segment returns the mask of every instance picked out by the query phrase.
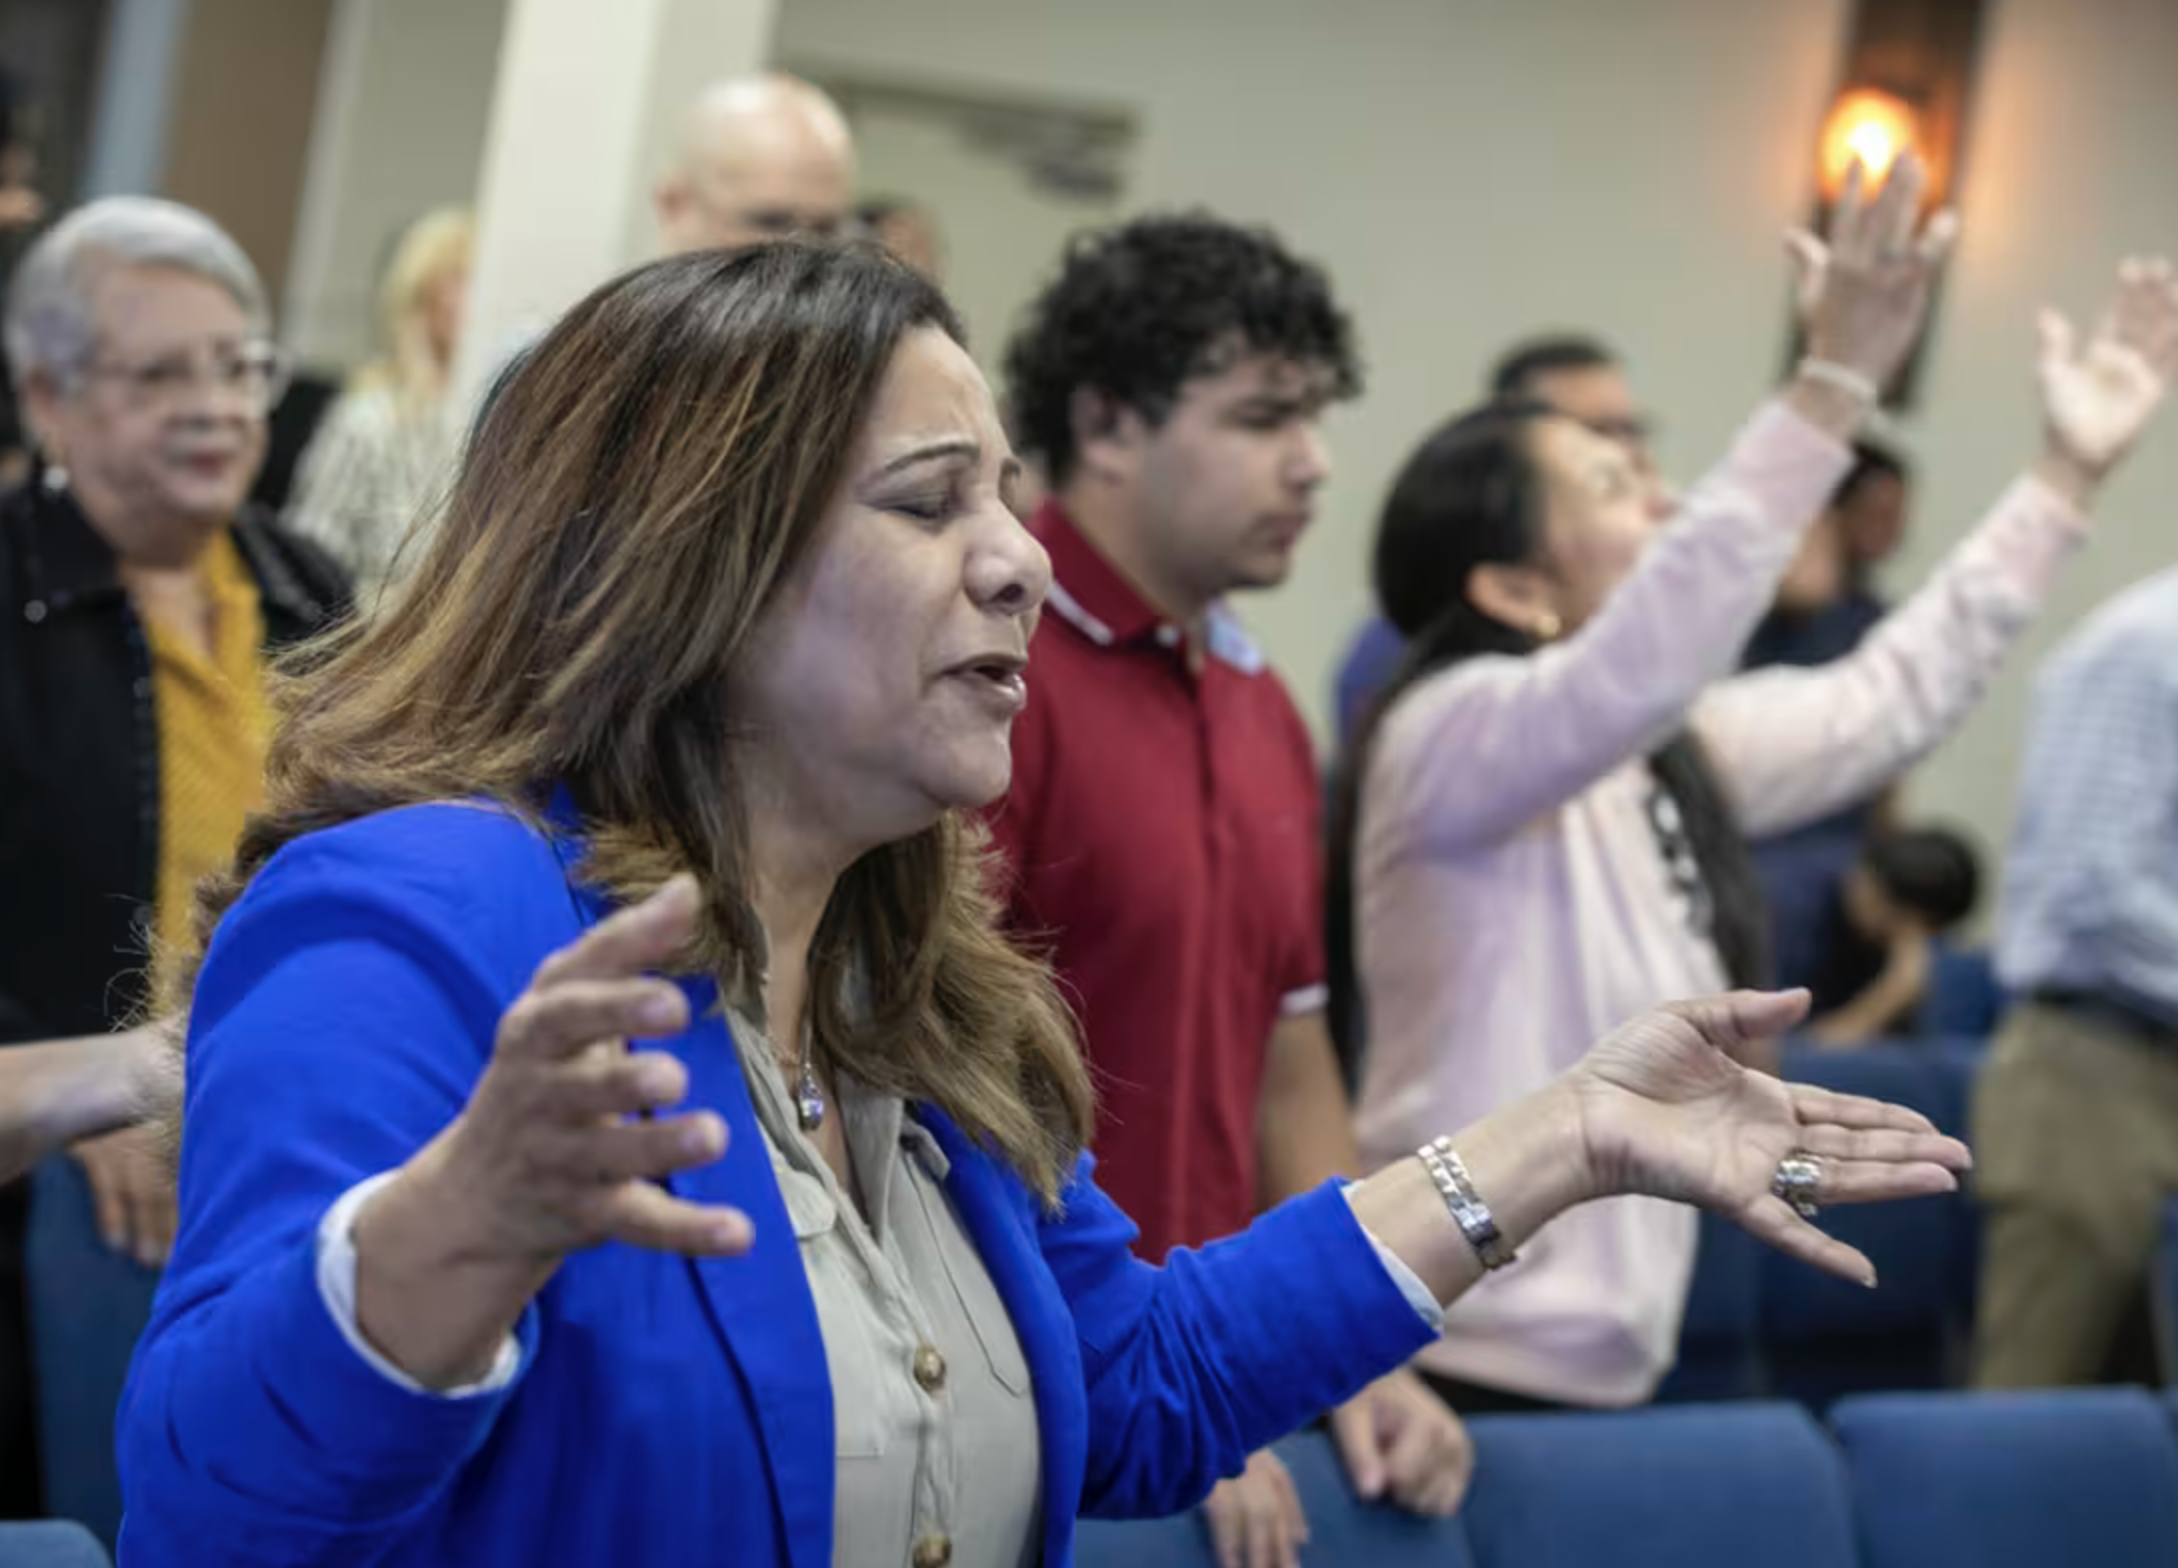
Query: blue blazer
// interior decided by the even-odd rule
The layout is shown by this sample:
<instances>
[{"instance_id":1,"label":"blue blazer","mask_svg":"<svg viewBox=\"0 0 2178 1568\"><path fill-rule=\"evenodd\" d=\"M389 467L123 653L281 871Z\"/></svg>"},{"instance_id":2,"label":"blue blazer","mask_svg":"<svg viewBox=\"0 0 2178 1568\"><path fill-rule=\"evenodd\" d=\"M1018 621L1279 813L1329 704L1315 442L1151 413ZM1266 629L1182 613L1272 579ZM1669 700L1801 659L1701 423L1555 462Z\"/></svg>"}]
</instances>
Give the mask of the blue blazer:
<instances>
[{"instance_id":1,"label":"blue blazer","mask_svg":"<svg viewBox=\"0 0 2178 1568\"><path fill-rule=\"evenodd\" d=\"M686 1198L748 1211L757 1239L746 1257L701 1261L610 1244L569 1258L519 1321L522 1373L507 1389L458 1400L405 1391L363 1362L332 1322L316 1284L316 1229L330 1203L358 1180L402 1164L456 1117L489 1057L498 1019L548 953L574 940L605 908L569 871L580 849L488 806L446 804L392 811L296 841L274 858L223 922L200 977L191 1021L178 1239L120 1411L124 1568L176 1565L730 1565L829 1568L836 1458L826 1356L800 1255L711 986L688 983L696 1024L667 1043L689 1068L692 1104L716 1108L732 1132L725 1157L670 1184ZM1045 1564L1069 1564L1076 1515L1145 1516L1184 1510L1248 1455L1405 1359L1430 1336L1330 1187L1269 1213L1244 1236L1148 1267L1128 1252L1135 1230L1094 1185L1086 1159L1056 1214L933 1108L917 1109L950 1160L949 1192L1010 1312L1031 1373L1041 1434Z\"/></svg>"}]
</instances>

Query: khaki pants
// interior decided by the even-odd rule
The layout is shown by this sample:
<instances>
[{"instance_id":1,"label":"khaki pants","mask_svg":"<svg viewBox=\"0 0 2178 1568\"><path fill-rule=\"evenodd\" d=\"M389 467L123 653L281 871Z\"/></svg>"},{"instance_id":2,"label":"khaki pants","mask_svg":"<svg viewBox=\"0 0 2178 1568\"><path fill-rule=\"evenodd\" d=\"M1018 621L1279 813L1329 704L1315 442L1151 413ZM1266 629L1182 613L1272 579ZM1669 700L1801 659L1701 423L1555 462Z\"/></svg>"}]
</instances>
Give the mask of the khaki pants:
<instances>
[{"instance_id":1,"label":"khaki pants","mask_svg":"<svg viewBox=\"0 0 2178 1568\"><path fill-rule=\"evenodd\" d=\"M2164 1204L2178 1193L2178 1039L2154 1041L2091 1013L2032 1004L2016 1009L1997 1039L1976 1090L1972 1119L1976 1193L1986 1219L1973 1375L1977 1388L2072 1386L2096 1381L2116 1331L2147 1280Z\"/></svg>"}]
</instances>

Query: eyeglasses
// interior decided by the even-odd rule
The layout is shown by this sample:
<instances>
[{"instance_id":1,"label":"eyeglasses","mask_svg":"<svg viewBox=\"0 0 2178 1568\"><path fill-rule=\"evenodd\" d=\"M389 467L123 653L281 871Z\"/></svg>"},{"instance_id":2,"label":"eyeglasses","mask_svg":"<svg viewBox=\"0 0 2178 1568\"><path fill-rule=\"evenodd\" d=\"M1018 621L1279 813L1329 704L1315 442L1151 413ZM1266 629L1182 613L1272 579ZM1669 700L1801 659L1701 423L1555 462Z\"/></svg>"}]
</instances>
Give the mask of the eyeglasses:
<instances>
[{"instance_id":1,"label":"eyeglasses","mask_svg":"<svg viewBox=\"0 0 2178 1568\"><path fill-rule=\"evenodd\" d=\"M734 221L768 241L800 238L813 241L848 241L870 237L873 231L856 215L809 217L796 212L772 209L759 209L727 214L714 211L714 215Z\"/></svg>"},{"instance_id":2,"label":"eyeglasses","mask_svg":"<svg viewBox=\"0 0 2178 1568\"><path fill-rule=\"evenodd\" d=\"M1594 434L1637 452L1646 450L1655 440L1656 428L1654 420L1644 414L1588 418L1578 421Z\"/></svg>"},{"instance_id":3,"label":"eyeglasses","mask_svg":"<svg viewBox=\"0 0 2178 1568\"><path fill-rule=\"evenodd\" d=\"M856 213L813 212L791 207L752 207L743 205L697 180L686 187L694 204L717 228L749 236L743 243L756 244L792 239L816 241L852 241L873 237L875 230Z\"/></svg>"},{"instance_id":4,"label":"eyeglasses","mask_svg":"<svg viewBox=\"0 0 2178 1568\"><path fill-rule=\"evenodd\" d=\"M150 412L174 408L205 382L246 400L259 415L271 411L287 388L293 370L289 356L279 346L264 340L233 346L221 346L205 351L184 351L137 362L94 362L85 369L89 376L114 382L130 405Z\"/></svg>"}]
</instances>

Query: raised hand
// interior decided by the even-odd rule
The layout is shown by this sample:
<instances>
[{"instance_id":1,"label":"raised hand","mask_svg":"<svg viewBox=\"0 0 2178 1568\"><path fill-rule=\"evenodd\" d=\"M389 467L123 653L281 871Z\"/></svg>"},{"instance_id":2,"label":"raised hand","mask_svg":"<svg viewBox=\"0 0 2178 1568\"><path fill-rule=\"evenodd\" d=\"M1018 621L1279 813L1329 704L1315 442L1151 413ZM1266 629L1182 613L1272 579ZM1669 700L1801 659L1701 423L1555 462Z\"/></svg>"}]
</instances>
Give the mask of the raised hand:
<instances>
[{"instance_id":1,"label":"raised hand","mask_svg":"<svg viewBox=\"0 0 2178 1568\"><path fill-rule=\"evenodd\" d=\"M549 957L502 1019L494 1056L463 1113L447 1132L448 1163L494 1210L491 1229L507 1251L548 1260L610 1240L664 1250L706 1254L740 1252L749 1240L745 1218L673 1198L652 1179L711 1162L725 1149L725 1125L710 1111L649 1119L684 1098L687 1072L671 1054L629 1051L629 1038L675 1034L687 1026L687 1002L670 982L644 978L645 969L666 961L688 940L698 901L693 881L678 877L645 902L603 921L572 946Z\"/></svg>"},{"instance_id":2,"label":"raised hand","mask_svg":"<svg viewBox=\"0 0 2178 1568\"><path fill-rule=\"evenodd\" d=\"M358 1323L367 1338L399 1367L428 1386L449 1387L480 1377L525 1305L568 1254L611 1240L694 1255L727 1255L747 1250L752 1234L746 1215L673 1197L654 1178L709 1163L725 1150L726 1126L710 1111L655 1117L686 1096L686 1071L669 1053L630 1051L631 1038L675 1034L687 1026L687 1003L676 987L644 973L669 961L688 942L698 906L694 882L679 876L649 899L602 922L572 946L548 958L502 1018L492 1059L462 1113L365 1204L355 1221Z\"/></svg>"},{"instance_id":3,"label":"raised hand","mask_svg":"<svg viewBox=\"0 0 2178 1568\"><path fill-rule=\"evenodd\" d=\"M1856 371L1878 387L1886 384L1921 333L1935 280L1956 236L1956 220L1948 208L1921 224L1920 210L1926 194L1927 170L1910 152L1894 163L1881 189L1869 198L1865 170L1855 162L1829 224L1827 241L1801 229L1787 232L1801 323L1810 356Z\"/></svg>"},{"instance_id":4,"label":"raised hand","mask_svg":"<svg viewBox=\"0 0 2178 1568\"><path fill-rule=\"evenodd\" d=\"M2178 278L2168 260L2128 259L2120 265L2116 289L2093 333L2081 344L2070 320L2051 308L2040 313L2038 379L2051 456L2077 469L2089 482L2098 482L2127 455L2178 377Z\"/></svg>"},{"instance_id":5,"label":"raised hand","mask_svg":"<svg viewBox=\"0 0 2178 1568\"><path fill-rule=\"evenodd\" d=\"M1601 1041L1570 1075L1594 1191L1639 1193L1696 1204L1732 1218L1757 1237L1819 1268L1872 1285L1875 1272L1864 1255L1824 1234L1772 1190L1781 1163L1797 1153L1815 1156L1822 1174L1814 1199L1824 1205L1880 1201L1952 1191L1971 1160L1964 1144L1938 1133L1925 1117L1904 1108L1779 1080L1738 1066L1731 1058L1751 1041L1782 1034L1805 1016L1807 993L1744 993L1667 1005L1638 1017Z\"/></svg>"}]
</instances>

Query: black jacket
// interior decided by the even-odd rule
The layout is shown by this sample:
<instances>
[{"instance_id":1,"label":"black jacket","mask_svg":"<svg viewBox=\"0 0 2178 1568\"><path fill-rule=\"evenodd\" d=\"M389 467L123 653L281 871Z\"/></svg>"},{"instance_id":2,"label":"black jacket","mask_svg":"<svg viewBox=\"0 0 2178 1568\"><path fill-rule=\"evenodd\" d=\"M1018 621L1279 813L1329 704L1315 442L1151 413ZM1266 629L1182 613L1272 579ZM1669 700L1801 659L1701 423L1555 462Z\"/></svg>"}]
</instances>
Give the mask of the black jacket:
<instances>
[{"instance_id":1,"label":"black jacket","mask_svg":"<svg viewBox=\"0 0 2178 1568\"><path fill-rule=\"evenodd\" d=\"M117 578L115 555L69 497L31 485L0 498L0 1043L99 1032L127 1019L143 1000L145 936L155 895L159 847L160 768L148 646L141 623ZM260 593L268 652L309 635L347 611L346 577L328 555L247 507L233 533Z\"/></svg>"}]
</instances>

